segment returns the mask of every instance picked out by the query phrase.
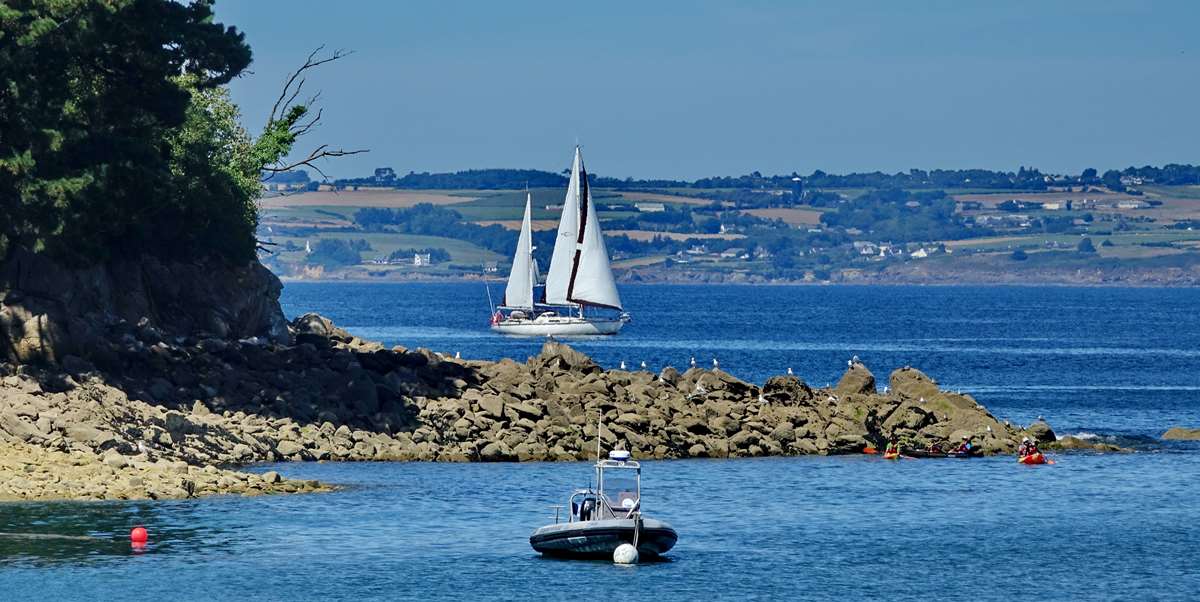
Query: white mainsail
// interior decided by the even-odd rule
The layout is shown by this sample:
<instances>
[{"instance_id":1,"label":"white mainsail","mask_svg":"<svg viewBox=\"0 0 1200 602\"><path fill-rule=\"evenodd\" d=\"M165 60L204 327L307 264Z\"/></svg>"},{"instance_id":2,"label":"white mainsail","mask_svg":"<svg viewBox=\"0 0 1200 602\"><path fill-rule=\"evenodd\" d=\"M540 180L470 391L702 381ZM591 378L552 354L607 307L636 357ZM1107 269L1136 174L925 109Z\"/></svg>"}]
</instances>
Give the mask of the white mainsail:
<instances>
[{"instance_id":1,"label":"white mainsail","mask_svg":"<svg viewBox=\"0 0 1200 602\"><path fill-rule=\"evenodd\" d=\"M564 201L560 221L545 285L545 302L554 305L566 305L571 303L567 297L570 283L578 231L580 200L580 186L579 173L582 168L582 157L577 146L574 158L570 181Z\"/></svg>"},{"instance_id":2,"label":"white mainsail","mask_svg":"<svg viewBox=\"0 0 1200 602\"><path fill-rule=\"evenodd\" d=\"M580 149L576 147L572 171L546 285L546 302L552 304L575 304L599 306L620 310L622 306L616 287L596 210L592 200Z\"/></svg>"},{"instance_id":3,"label":"white mainsail","mask_svg":"<svg viewBox=\"0 0 1200 602\"><path fill-rule=\"evenodd\" d=\"M537 281L537 267L532 255L533 251L531 225L531 195L527 192L527 200L523 219L512 267L505 292L504 304L509 307L518 308L532 309L534 305L533 288Z\"/></svg>"}]
</instances>

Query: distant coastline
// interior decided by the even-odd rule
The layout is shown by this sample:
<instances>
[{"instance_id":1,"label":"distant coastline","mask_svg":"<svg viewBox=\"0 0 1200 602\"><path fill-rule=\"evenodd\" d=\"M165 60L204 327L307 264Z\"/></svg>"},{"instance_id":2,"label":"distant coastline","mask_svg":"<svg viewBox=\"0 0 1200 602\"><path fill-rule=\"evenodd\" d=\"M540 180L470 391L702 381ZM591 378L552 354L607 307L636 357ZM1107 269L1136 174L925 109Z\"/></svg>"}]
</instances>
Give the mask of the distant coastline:
<instances>
[{"instance_id":1,"label":"distant coastline","mask_svg":"<svg viewBox=\"0 0 1200 602\"><path fill-rule=\"evenodd\" d=\"M1118 276L1107 275L1103 273L1071 274L1058 277L1020 278L1015 274L981 273L968 274L954 273L920 275L899 273L866 274L829 280L797 279L778 279L755 274L740 274L729 277L716 273L696 273L681 275L664 274L660 272L639 270L633 278L626 273L618 274L618 284L665 285L809 286L935 286L946 287L969 286L1103 287L1122 288L1191 288L1200 286L1200 271L1191 271L1180 274L1161 274L1149 271ZM318 277L279 276L284 284L299 282L375 284L416 283L483 282L504 287L505 277L462 274L417 274L407 273L385 277L339 276L326 274Z\"/></svg>"}]
</instances>

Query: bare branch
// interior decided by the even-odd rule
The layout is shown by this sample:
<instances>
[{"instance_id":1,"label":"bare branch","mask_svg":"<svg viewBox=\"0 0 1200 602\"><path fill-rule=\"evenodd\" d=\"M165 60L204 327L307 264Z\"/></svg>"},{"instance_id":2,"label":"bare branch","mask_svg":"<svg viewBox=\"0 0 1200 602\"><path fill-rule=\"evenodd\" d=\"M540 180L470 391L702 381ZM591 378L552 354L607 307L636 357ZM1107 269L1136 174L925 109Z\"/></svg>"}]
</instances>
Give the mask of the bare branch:
<instances>
[{"instance_id":1,"label":"bare branch","mask_svg":"<svg viewBox=\"0 0 1200 602\"><path fill-rule=\"evenodd\" d=\"M335 61L350 55L354 52L341 49L336 50L326 57L317 57L326 48L322 44L310 53L303 65L289 75L279 97L274 104L268 119L269 123L277 120L286 114L287 110L298 94L304 83L303 72L324 64Z\"/></svg>"},{"instance_id":2,"label":"bare branch","mask_svg":"<svg viewBox=\"0 0 1200 602\"><path fill-rule=\"evenodd\" d=\"M354 52L339 49L323 57L319 56L325 48L323 44L310 53L301 67L289 74L284 86L270 113L268 121L268 129L281 120L286 119L291 143L318 126L323 115L323 109L315 106L321 97L320 90L309 97L303 106L309 110L316 109L311 118L302 123L298 123L300 115L290 115L290 111L306 84L305 72L316 67L348 56ZM367 149L331 149L328 144L322 144L310 152L305 158L288 163L281 158L275 165L263 167L264 182L271 180L275 174L287 172L303 166L314 170L327 180L329 176L315 163L321 160L369 152Z\"/></svg>"},{"instance_id":3,"label":"bare branch","mask_svg":"<svg viewBox=\"0 0 1200 602\"><path fill-rule=\"evenodd\" d=\"M305 158L288 164L264 167L263 170L272 174L286 172L299 167L304 166L314 169L324 177L329 177L313 162L323 159L333 158L346 156L369 152L368 149L363 149L349 150L339 149L329 150L327 143L318 147ZM269 175L264 181L269 180Z\"/></svg>"}]
</instances>

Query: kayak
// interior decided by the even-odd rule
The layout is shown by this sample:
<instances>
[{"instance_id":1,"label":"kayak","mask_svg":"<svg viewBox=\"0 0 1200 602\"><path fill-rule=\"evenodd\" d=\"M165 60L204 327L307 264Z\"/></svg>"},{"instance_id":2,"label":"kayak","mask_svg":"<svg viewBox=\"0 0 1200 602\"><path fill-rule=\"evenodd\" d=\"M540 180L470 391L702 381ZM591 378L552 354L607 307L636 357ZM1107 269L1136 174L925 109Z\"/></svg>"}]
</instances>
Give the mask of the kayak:
<instances>
[{"instance_id":1,"label":"kayak","mask_svg":"<svg viewBox=\"0 0 1200 602\"><path fill-rule=\"evenodd\" d=\"M896 460L900 458L900 454L895 452L891 452L883 454L882 458L886 460Z\"/></svg>"},{"instance_id":2,"label":"kayak","mask_svg":"<svg viewBox=\"0 0 1200 602\"><path fill-rule=\"evenodd\" d=\"M975 449L970 452L939 452L923 450L909 450L905 453L911 457L920 458L969 458L976 457Z\"/></svg>"},{"instance_id":3,"label":"kayak","mask_svg":"<svg viewBox=\"0 0 1200 602\"><path fill-rule=\"evenodd\" d=\"M872 447L868 446L862 450L863 455L864 454L877 454L878 450Z\"/></svg>"},{"instance_id":4,"label":"kayak","mask_svg":"<svg viewBox=\"0 0 1200 602\"><path fill-rule=\"evenodd\" d=\"M1045 457L1042 453L1038 452L1033 454L1019 457L1017 461L1022 464L1033 465L1045 464L1047 461Z\"/></svg>"}]
</instances>

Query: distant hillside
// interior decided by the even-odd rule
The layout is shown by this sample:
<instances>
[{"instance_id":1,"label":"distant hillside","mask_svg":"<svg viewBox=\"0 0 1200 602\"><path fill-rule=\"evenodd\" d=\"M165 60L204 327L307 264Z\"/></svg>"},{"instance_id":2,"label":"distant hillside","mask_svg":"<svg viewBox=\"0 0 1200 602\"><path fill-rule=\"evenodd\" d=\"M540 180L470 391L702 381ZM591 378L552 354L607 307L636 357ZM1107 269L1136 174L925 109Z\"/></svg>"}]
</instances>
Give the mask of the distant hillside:
<instances>
[{"instance_id":1,"label":"distant hillside","mask_svg":"<svg viewBox=\"0 0 1200 602\"><path fill-rule=\"evenodd\" d=\"M1016 172L997 171L980 169L932 170L913 169L892 174L877 171L839 175L817 170L806 176L796 174L765 176L756 171L743 176L715 176L693 180L613 178L589 174L589 181L593 186L627 190L677 188L700 189L737 189L870 188L1012 190L1037 191L1066 186L1101 186L1114 191L1145 185L1200 185L1200 165L1169 164L1162 167L1129 167L1122 170L1111 169L1101 174L1091 167L1078 174L1046 174L1035 168L1020 167ZM412 172L398 178L392 168L376 168L374 176L334 180L334 187L374 186L407 189L492 190L566 186L567 180L563 174L531 169L478 169L444 173Z\"/></svg>"}]
</instances>

